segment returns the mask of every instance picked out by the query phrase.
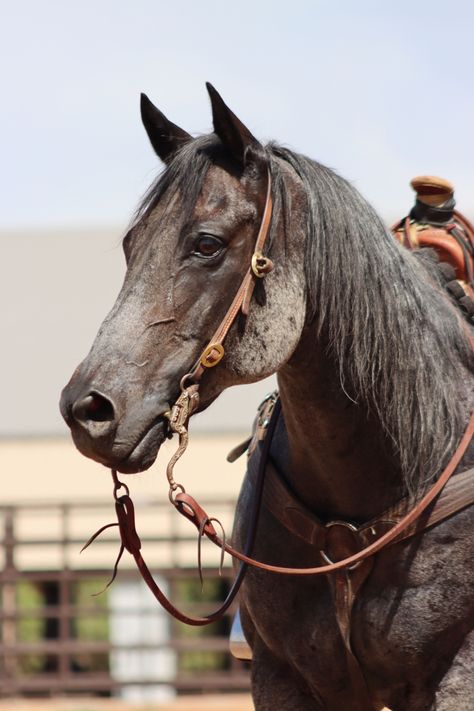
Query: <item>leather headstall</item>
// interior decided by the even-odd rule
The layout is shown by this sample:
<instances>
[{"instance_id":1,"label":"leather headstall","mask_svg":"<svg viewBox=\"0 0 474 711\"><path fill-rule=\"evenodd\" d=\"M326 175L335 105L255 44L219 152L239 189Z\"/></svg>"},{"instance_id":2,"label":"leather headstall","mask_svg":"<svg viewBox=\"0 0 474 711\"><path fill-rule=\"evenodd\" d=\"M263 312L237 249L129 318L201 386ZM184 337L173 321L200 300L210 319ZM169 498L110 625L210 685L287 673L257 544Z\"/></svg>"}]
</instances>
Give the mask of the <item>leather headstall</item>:
<instances>
[{"instance_id":1,"label":"leather headstall","mask_svg":"<svg viewBox=\"0 0 474 711\"><path fill-rule=\"evenodd\" d=\"M187 494L183 486L174 480L173 470L176 463L186 450L188 443L188 421L199 405L199 383L206 369L214 367L221 361L225 353L223 343L238 314L248 315L250 303L257 280L265 277L274 267L272 260L263 253L270 228L273 207L271 172L267 167L266 199L250 264L230 306L221 322L190 372L182 377L180 383L181 393L170 411L165 414L169 423L169 433L179 435L179 446L167 465L166 472L169 484L169 499L181 514L199 525L199 542L204 534L219 542L214 523L219 526L225 540L225 534L217 519L209 517L194 499ZM236 596L248 566L242 563L227 598L218 610L204 617L193 617L178 610L167 598L156 583L141 554L141 542L136 530L134 508L127 486L119 480L116 470L112 470L116 511L118 521L102 527L87 541L82 550L86 548L105 530L113 526L118 526L121 538L121 545L108 586L114 581L122 554L126 550L133 556L143 579L161 605L177 619L190 625L205 625L221 618ZM261 492L254 502L251 518L252 522L248 535L244 553L247 557L251 556L261 502ZM262 459L258 479L262 490L268 452ZM269 438L264 450L270 447L272 429L276 422L269 429ZM223 558L225 546L221 546ZM119 496L121 488L125 492Z\"/></svg>"}]
</instances>

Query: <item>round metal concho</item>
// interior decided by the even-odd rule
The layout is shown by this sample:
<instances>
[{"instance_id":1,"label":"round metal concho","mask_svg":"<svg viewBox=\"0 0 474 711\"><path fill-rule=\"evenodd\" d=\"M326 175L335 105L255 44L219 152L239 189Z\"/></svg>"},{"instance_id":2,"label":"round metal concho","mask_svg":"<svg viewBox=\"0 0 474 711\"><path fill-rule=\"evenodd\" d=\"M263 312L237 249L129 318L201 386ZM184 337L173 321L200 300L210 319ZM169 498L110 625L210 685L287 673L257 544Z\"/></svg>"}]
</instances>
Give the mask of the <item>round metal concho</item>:
<instances>
[{"instance_id":1,"label":"round metal concho","mask_svg":"<svg viewBox=\"0 0 474 711\"><path fill-rule=\"evenodd\" d=\"M201 355L200 362L203 367L210 368L216 366L220 362L224 355L224 347L219 343L215 343L208 346ZM214 355L213 351L217 353ZM210 358L212 353L212 359Z\"/></svg>"},{"instance_id":2,"label":"round metal concho","mask_svg":"<svg viewBox=\"0 0 474 711\"><path fill-rule=\"evenodd\" d=\"M263 278L265 275L265 270L267 262L267 258L263 256L260 252L256 252L252 255L251 262L251 268L254 275L258 278Z\"/></svg>"}]
</instances>

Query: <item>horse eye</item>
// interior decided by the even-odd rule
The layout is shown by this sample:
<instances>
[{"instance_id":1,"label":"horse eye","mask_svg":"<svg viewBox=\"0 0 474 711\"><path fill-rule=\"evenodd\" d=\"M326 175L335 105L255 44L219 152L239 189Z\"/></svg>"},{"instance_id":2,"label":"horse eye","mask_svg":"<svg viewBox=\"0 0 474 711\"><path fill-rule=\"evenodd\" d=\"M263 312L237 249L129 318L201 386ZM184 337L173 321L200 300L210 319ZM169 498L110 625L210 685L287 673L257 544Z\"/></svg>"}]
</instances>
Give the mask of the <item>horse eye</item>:
<instances>
[{"instance_id":1,"label":"horse eye","mask_svg":"<svg viewBox=\"0 0 474 711\"><path fill-rule=\"evenodd\" d=\"M212 257L217 255L221 250L223 246L222 241L218 238L208 234L204 234L199 236L195 243L194 248L194 253L202 257Z\"/></svg>"}]
</instances>

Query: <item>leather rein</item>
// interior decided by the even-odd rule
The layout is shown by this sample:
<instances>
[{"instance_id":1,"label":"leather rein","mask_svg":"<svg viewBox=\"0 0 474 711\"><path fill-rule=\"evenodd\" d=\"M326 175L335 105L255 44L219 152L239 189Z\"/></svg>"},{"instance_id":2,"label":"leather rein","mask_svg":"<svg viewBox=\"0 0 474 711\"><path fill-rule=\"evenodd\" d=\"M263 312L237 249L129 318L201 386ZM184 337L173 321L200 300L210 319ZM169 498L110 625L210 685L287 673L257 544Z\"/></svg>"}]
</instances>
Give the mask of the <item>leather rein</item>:
<instances>
[{"instance_id":1,"label":"leather rein","mask_svg":"<svg viewBox=\"0 0 474 711\"><path fill-rule=\"evenodd\" d=\"M334 562L322 551L320 551L327 564L306 568L286 567L266 564L251 557L263 497L265 474L270 458L270 447L281 408L280 399L275 399L266 422L265 433L259 453L257 473L253 481L254 491L249 530L243 552L237 550L227 543L223 529L218 520L208 515L195 499L173 477L174 466L186 449L188 442L188 421L199 405L199 382L206 369L215 367L224 357L223 342L239 313L248 314L250 302L257 279L261 279L273 269L273 263L263 252L269 231L272 213L271 176L268 170L265 205L251 263L227 312L192 370L181 378L181 393L170 412L166 413L170 432L179 436L179 446L167 466L166 472L169 484L169 498L176 510L195 525L199 533L199 543L203 535L220 548L222 557L225 552L242 563L229 593L222 606L207 616L197 617L180 612L168 599L156 583L141 553L141 541L136 530L134 507L127 485L119 480L116 471L112 471L117 522L104 526L92 536L82 549L88 547L106 528L119 526L121 546L108 587L115 578L119 561L125 549L132 555L143 579L159 603L174 617L184 623L197 626L206 625L220 618L235 599L249 565L269 572L297 576L322 575L352 571L387 546L422 530L432 523L416 526L421 516L444 488L459 464L474 434L474 413L470 416L469 424L451 459L435 483L412 509L382 533L372 526L376 540L369 541L363 548ZM352 525L346 522L332 522L326 526L338 525L350 529ZM451 510L435 520L440 520L452 514Z\"/></svg>"}]
</instances>

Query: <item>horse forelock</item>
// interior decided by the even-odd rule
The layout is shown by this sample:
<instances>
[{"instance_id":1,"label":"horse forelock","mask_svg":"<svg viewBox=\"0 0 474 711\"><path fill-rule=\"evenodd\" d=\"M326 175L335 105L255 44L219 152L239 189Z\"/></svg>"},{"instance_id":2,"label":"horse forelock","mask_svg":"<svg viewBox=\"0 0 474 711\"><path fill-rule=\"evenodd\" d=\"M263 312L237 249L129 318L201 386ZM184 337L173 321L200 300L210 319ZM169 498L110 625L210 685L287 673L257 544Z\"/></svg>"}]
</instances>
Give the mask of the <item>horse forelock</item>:
<instances>
[{"instance_id":1,"label":"horse forelock","mask_svg":"<svg viewBox=\"0 0 474 711\"><path fill-rule=\"evenodd\" d=\"M218 139L211 134L194 139L182 147L176 154L173 159L158 176L147 191L132 217L132 226L138 223L152 212L160 202L169 202L178 190L180 192L181 202L183 209L183 220L186 221L193 210L202 188L204 180L213 158L219 152L220 144Z\"/></svg>"}]
</instances>

